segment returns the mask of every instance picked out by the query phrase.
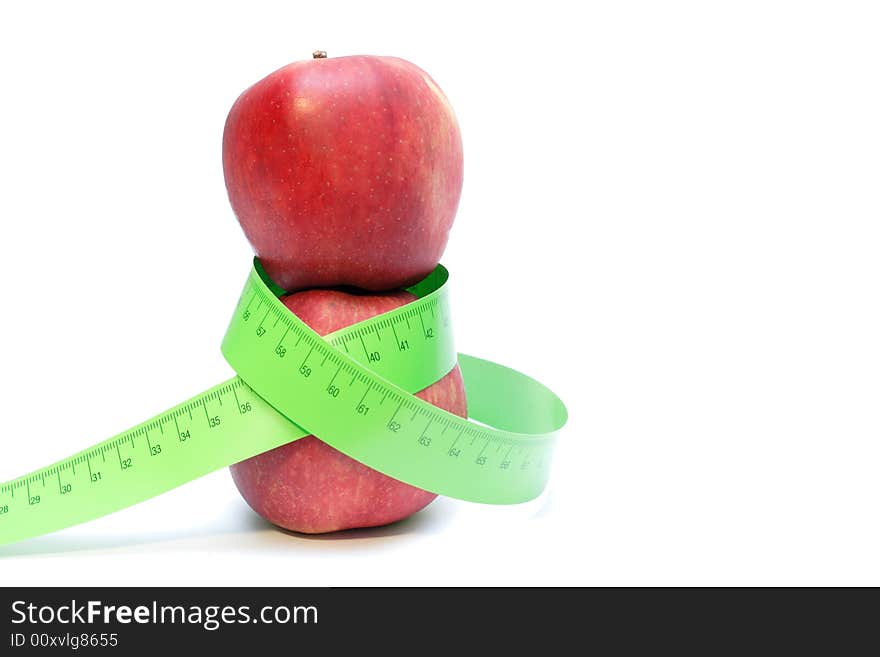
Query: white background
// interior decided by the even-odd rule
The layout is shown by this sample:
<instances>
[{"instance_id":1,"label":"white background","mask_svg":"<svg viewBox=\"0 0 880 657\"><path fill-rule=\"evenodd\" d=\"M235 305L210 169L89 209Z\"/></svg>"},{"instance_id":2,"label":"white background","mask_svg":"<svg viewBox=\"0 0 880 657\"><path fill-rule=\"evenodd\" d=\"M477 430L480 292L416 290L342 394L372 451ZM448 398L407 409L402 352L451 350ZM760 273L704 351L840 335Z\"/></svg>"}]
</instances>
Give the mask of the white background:
<instances>
[{"instance_id":1,"label":"white background","mask_svg":"<svg viewBox=\"0 0 880 657\"><path fill-rule=\"evenodd\" d=\"M223 471L143 505L68 531L0 549L0 584L87 584L329 585L360 584L879 584L880 397L880 192L880 17L871 2L627 2L596 3L310 2L174 3L9 3L0 10L0 413L0 480L13 478L114 434L229 376L218 347L251 256L226 200L219 147L226 112L240 91L269 72L320 47L333 55L367 53L400 55L424 67L443 87L460 116L466 155L465 191L444 262L451 268L458 347L531 373L561 394L571 411L546 496L522 507L496 508L443 500L400 525L321 539L275 532L250 512ZM93 313L98 298L114 300L112 316ZM493 320L512 312L519 320L501 332Z\"/></svg>"}]
</instances>

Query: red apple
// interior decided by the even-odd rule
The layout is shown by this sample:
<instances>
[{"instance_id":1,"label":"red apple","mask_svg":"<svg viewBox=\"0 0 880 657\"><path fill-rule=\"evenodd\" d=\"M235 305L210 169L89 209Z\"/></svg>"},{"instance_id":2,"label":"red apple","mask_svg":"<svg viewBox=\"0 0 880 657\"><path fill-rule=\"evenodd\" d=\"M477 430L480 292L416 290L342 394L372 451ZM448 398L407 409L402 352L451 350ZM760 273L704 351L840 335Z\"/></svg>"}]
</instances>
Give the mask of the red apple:
<instances>
[{"instance_id":1,"label":"red apple","mask_svg":"<svg viewBox=\"0 0 880 657\"><path fill-rule=\"evenodd\" d=\"M435 499L434 494L398 481L352 459L311 435L232 466L232 476L239 490L249 505L269 522L289 530L306 533L321 533L359 527L381 526L402 519L418 511ZM310 290L281 298L286 306L317 332L323 335L406 304L416 297L404 291L381 294L360 295L331 290ZM419 398L462 417L468 417L463 381L458 366L440 380L417 394Z\"/></svg>"},{"instance_id":2,"label":"red apple","mask_svg":"<svg viewBox=\"0 0 880 657\"><path fill-rule=\"evenodd\" d=\"M269 275L286 290L349 285L373 291L395 289L416 283L435 267L444 251L461 193L463 170L460 131L452 108L437 84L415 64L393 57L361 56L327 58L316 52L316 59L296 62L280 69L241 93L228 115L223 136L223 167L229 199L240 224Z\"/></svg>"}]
</instances>

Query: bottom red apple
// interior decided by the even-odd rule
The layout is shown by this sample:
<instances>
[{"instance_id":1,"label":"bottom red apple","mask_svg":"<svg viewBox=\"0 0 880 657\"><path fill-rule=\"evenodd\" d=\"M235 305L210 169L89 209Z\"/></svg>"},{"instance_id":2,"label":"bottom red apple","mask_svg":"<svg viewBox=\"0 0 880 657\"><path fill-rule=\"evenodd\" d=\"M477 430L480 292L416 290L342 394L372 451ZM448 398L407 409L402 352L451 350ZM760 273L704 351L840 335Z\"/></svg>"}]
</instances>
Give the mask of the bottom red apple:
<instances>
[{"instance_id":1,"label":"bottom red apple","mask_svg":"<svg viewBox=\"0 0 880 657\"><path fill-rule=\"evenodd\" d=\"M422 509L436 498L434 494L398 481L352 459L311 435L231 466L234 481L245 500L256 512L270 522L285 529L305 533L323 533L353 528L380 526L400 520ZM282 297L284 304L317 333L324 335L406 304L416 298L404 291L381 294L356 295L332 290L310 290ZM461 370L457 366L442 379L415 395L421 399L462 417L468 417Z\"/></svg>"}]
</instances>

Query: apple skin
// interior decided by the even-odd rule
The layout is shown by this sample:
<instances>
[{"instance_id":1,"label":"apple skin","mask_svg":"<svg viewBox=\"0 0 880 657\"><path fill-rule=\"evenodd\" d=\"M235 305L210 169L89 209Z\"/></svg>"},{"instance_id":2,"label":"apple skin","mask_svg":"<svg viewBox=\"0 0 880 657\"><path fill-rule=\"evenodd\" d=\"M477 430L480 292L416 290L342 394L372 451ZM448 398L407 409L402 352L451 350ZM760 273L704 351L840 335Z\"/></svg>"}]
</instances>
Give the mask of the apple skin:
<instances>
[{"instance_id":1,"label":"apple skin","mask_svg":"<svg viewBox=\"0 0 880 657\"><path fill-rule=\"evenodd\" d=\"M391 57L351 56L300 61L283 67L244 91L228 113L223 136L223 168L229 199L242 228L269 275L286 291L349 285L368 290L390 290L414 284L433 270L443 254L460 198L463 176L461 135L452 107L436 83L422 70L408 61Z\"/></svg>"},{"instance_id":2,"label":"apple skin","mask_svg":"<svg viewBox=\"0 0 880 657\"><path fill-rule=\"evenodd\" d=\"M393 479L347 456L313 436L308 436L231 466L232 477L241 494L254 511L273 524L291 531L314 534L354 528L386 525L414 514L435 499L437 495ZM358 295L332 290L310 290L283 297L284 304L316 332L323 335L406 304L416 297L403 291L380 294ZM457 366L437 382L415 395L421 399L462 417L468 417L462 376Z\"/></svg>"}]
</instances>

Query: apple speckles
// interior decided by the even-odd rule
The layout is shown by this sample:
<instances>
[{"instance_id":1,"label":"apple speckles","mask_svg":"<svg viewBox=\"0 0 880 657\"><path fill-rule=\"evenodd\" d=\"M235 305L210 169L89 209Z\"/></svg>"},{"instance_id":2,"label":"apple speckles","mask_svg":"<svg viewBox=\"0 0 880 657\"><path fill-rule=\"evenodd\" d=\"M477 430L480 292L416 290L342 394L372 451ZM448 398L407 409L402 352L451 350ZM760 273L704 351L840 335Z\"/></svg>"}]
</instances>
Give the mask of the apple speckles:
<instances>
[{"instance_id":1,"label":"apple speckles","mask_svg":"<svg viewBox=\"0 0 880 657\"><path fill-rule=\"evenodd\" d=\"M460 194L461 152L455 119L423 81L423 73L414 65L393 58L355 57L308 61L292 65L249 88L232 108L224 136L224 171L233 207L247 235L273 277L285 279L287 288L320 285L349 284L381 289L410 282L431 270L442 252ZM400 246L410 233L433 237L403 253ZM313 101L300 112L296 110L299 98ZM246 150L253 156L250 165L239 156ZM285 148L269 148L281 139Z\"/></svg>"},{"instance_id":2,"label":"apple speckles","mask_svg":"<svg viewBox=\"0 0 880 657\"><path fill-rule=\"evenodd\" d=\"M344 455L316 438L309 436L235 465L231 469L234 481L246 501L255 511L274 524L294 532L319 533L387 524L411 515L430 503L436 495L390 478ZM404 291L375 295L353 295L331 290L313 290L282 298L283 302L317 332L325 334L404 304L415 298ZM457 366L441 380L416 395L428 402L463 417L467 416L463 382Z\"/></svg>"}]
</instances>

